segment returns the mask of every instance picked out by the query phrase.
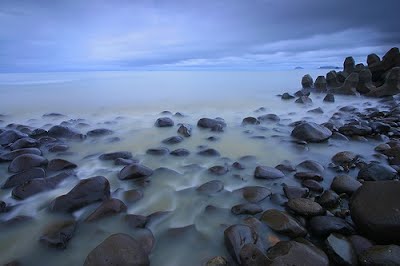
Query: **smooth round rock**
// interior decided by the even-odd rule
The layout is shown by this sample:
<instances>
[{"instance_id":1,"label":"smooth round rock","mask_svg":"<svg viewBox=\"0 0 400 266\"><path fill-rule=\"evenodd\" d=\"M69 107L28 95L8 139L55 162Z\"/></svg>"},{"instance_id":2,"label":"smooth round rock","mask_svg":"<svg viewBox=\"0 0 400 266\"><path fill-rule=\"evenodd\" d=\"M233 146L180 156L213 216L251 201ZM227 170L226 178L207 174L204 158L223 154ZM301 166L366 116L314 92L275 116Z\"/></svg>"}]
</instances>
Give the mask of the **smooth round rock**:
<instances>
[{"instance_id":1,"label":"smooth round rock","mask_svg":"<svg viewBox=\"0 0 400 266\"><path fill-rule=\"evenodd\" d=\"M59 171L69 169L73 169L77 167L77 165L73 163L63 159L52 159L54 160L50 160L48 164L47 169L51 171Z\"/></svg>"},{"instance_id":2,"label":"smooth round rock","mask_svg":"<svg viewBox=\"0 0 400 266\"><path fill-rule=\"evenodd\" d=\"M275 209L271 209L264 212L261 217L260 220L269 226L274 231L290 237L292 238L305 236L307 233L306 229L297 222L296 220L286 213Z\"/></svg>"},{"instance_id":3,"label":"smooth round rock","mask_svg":"<svg viewBox=\"0 0 400 266\"><path fill-rule=\"evenodd\" d=\"M310 219L309 224L312 233L318 236L325 237L332 233L338 233L346 235L349 235L354 233L354 228L345 220L341 218L333 216L315 216Z\"/></svg>"},{"instance_id":4,"label":"smooth round rock","mask_svg":"<svg viewBox=\"0 0 400 266\"><path fill-rule=\"evenodd\" d=\"M258 179L263 179L272 180L281 178L285 177L284 173L277 169L272 167L264 166L257 166L254 173L254 177Z\"/></svg>"},{"instance_id":5,"label":"smooth round rock","mask_svg":"<svg viewBox=\"0 0 400 266\"><path fill-rule=\"evenodd\" d=\"M362 168L360 170L357 177L358 179L362 179L366 181L376 181L391 180L395 178L398 174L396 170L389 166L384 164L379 163L375 163L373 162Z\"/></svg>"},{"instance_id":6,"label":"smooth round rock","mask_svg":"<svg viewBox=\"0 0 400 266\"><path fill-rule=\"evenodd\" d=\"M125 166L120 172L118 176L119 179L122 180L135 179L139 178L148 177L152 175L153 174L153 170L143 165L139 164L130 164L132 165Z\"/></svg>"},{"instance_id":7,"label":"smooth round rock","mask_svg":"<svg viewBox=\"0 0 400 266\"><path fill-rule=\"evenodd\" d=\"M117 199L108 199L104 201L103 201L99 207L88 216L85 220L87 222L92 222L108 216L115 215L127 211L127 207L121 200Z\"/></svg>"},{"instance_id":8,"label":"smooth round rock","mask_svg":"<svg viewBox=\"0 0 400 266\"><path fill-rule=\"evenodd\" d=\"M291 134L294 137L301 140L309 142L316 142L316 143L325 141L331 137L332 136L332 132L328 129L325 127L312 122L304 122L294 128Z\"/></svg>"},{"instance_id":9,"label":"smooth round rock","mask_svg":"<svg viewBox=\"0 0 400 266\"><path fill-rule=\"evenodd\" d=\"M161 117L163 118L158 118L155 123L155 126L158 127L170 127L174 126L174 122L171 118L167 117Z\"/></svg>"},{"instance_id":10,"label":"smooth round rock","mask_svg":"<svg viewBox=\"0 0 400 266\"><path fill-rule=\"evenodd\" d=\"M400 265L400 246L396 245L379 245L371 247L359 255L359 261L361 265Z\"/></svg>"},{"instance_id":11,"label":"smooth round rock","mask_svg":"<svg viewBox=\"0 0 400 266\"><path fill-rule=\"evenodd\" d=\"M287 205L289 209L298 214L302 216L309 217L315 216L322 215L326 212L325 211L323 207L317 203L309 199L303 198L296 198L288 201Z\"/></svg>"},{"instance_id":12,"label":"smooth round rock","mask_svg":"<svg viewBox=\"0 0 400 266\"><path fill-rule=\"evenodd\" d=\"M31 169L31 168L44 166L47 165L48 161L47 159L41 156L33 154L22 154L24 155L20 155L13 160L10 164L8 168L8 172L16 173Z\"/></svg>"},{"instance_id":13,"label":"smooth round rock","mask_svg":"<svg viewBox=\"0 0 400 266\"><path fill-rule=\"evenodd\" d=\"M40 242L50 247L61 249L65 249L69 241L72 237L75 231L76 225L75 220L67 220L53 223L49 225L44 229L43 233L40 238Z\"/></svg>"},{"instance_id":14,"label":"smooth round rock","mask_svg":"<svg viewBox=\"0 0 400 266\"><path fill-rule=\"evenodd\" d=\"M331 189L334 190L337 194L345 193L349 195L352 195L358 188L362 186L362 184L357 180L347 175L337 175L333 180L331 185Z\"/></svg>"}]
</instances>

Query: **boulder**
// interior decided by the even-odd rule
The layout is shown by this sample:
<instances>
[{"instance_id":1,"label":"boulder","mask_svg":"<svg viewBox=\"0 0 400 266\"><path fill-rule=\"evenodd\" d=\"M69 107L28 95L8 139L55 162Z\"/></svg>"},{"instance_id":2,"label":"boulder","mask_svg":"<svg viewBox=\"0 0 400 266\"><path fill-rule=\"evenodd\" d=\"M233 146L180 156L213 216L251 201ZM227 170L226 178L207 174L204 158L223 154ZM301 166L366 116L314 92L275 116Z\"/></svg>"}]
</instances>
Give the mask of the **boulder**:
<instances>
[{"instance_id":1,"label":"boulder","mask_svg":"<svg viewBox=\"0 0 400 266\"><path fill-rule=\"evenodd\" d=\"M275 209L271 209L264 212L261 217L260 220L269 226L273 230L278 233L285 235L292 238L299 237L304 237L307 233L306 229L302 225L289 215L286 213Z\"/></svg>"},{"instance_id":2,"label":"boulder","mask_svg":"<svg viewBox=\"0 0 400 266\"><path fill-rule=\"evenodd\" d=\"M44 230L40 238L40 242L50 247L61 249L65 249L69 241L72 237L76 228L76 224L75 220L67 220L63 221L60 221L49 224Z\"/></svg>"},{"instance_id":3,"label":"boulder","mask_svg":"<svg viewBox=\"0 0 400 266\"><path fill-rule=\"evenodd\" d=\"M271 191L267 188L259 186L248 186L237 190L235 191L242 195L242 197L251 203L256 203L261 201L271 195Z\"/></svg>"},{"instance_id":4,"label":"boulder","mask_svg":"<svg viewBox=\"0 0 400 266\"><path fill-rule=\"evenodd\" d=\"M357 180L347 175L337 175L333 180L331 184L331 189L337 193L339 194L344 193L351 195L360 187L363 185Z\"/></svg>"},{"instance_id":5,"label":"boulder","mask_svg":"<svg viewBox=\"0 0 400 266\"><path fill-rule=\"evenodd\" d=\"M192 134L192 127L190 125L186 124L181 124L178 129L177 132L178 133L183 136L186 137L190 137Z\"/></svg>"},{"instance_id":6,"label":"boulder","mask_svg":"<svg viewBox=\"0 0 400 266\"><path fill-rule=\"evenodd\" d=\"M189 156L190 155L190 151L186 149L182 148L178 149L177 149L170 152L170 155L174 156L179 157Z\"/></svg>"},{"instance_id":7,"label":"boulder","mask_svg":"<svg viewBox=\"0 0 400 266\"><path fill-rule=\"evenodd\" d=\"M308 97L310 96L301 96L297 99L296 99L295 103L306 104L310 104L312 103L312 99L310 98Z\"/></svg>"},{"instance_id":8,"label":"boulder","mask_svg":"<svg viewBox=\"0 0 400 266\"><path fill-rule=\"evenodd\" d=\"M313 86L313 81L312 77L308 74L307 74L303 76L302 79L301 83L303 88L307 89L308 88L312 88Z\"/></svg>"},{"instance_id":9,"label":"boulder","mask_svg":"<svg viewBox=\"0 0 400 266\"><path fill-rule=\"evenodd\" d=\"M51 127L48 132L49 136L55 138L77 139L83 139L84 137L85 136L78 131L74 129L67 126L57 125L52 127Z\"/></svg>"},{"instance_id":10,"label":"boulder","mask_svg":"<svg viewBox=\"0 0 400 266\"><path fill-rule=\"evenodd\" d=\"M63 159L52 159L54 160L50 160L48 164L47 169L51 171L57 171L69 169L73 169L77 167L77 165L73 163Z\"/></svg>"},{"instance_id":11,"label":"boulder","mask_svg":"<svg viewBox=\"0 0 400 266\"><path fill-rule=\"evenodd\" d=\"M354 72L353 72L346 78L343 85L338 87L329 89L328 92L334 94L353 95L358 95L357 88L357 86L359 82L359 74Z\"/></svg>"},{"instance_id":12,"label":"boulder","mask_svg":"<svg viewBox=\"0 0 400 266\"><path fill-rule=\"evenodd\" d=\"M174 122L171 118L167 117L161 117L156 120L155 125L157 127L172 127L174 126Z\"/></svg>"},{"instance_id":13,"label":"boulder","mask_svg":"<svg viewBox=\"0 0 400 266\"><path fill-rule=\"evenodd\" d=\"M13 175L7 178L5 182L2 186L3 189L11 188L20 185L29 180L37 178L44 178L46 174L45 175L45 171L41 168L34 168L27 170Z\"/></svg>"},{"instance_id":14,"label":"boulder","mask_svg":"<svg viewBox=\"0 0 400 266\"><path fill-rule=\"evenodd\" d=\"M12 143L22 138L28 137L28 135L16 130L10 129L12 130L5 130L4 132L0 132L0 145L7 145Z\"/></svg>"},{"instance_id":15,"label":"boulder","mask_svg":"<svg viewBox=\"0 0 400 266\"><path fill-rule=\"evenodd\" d=\"M320 237L325 237L331 234L332 233L339 233L345 235L350 235L354 233L354 228L345 220L341 218L333 216L315 216L310 219L309 224L312 233Z\"/></svg>"},{"instance_id":16,"label":"boulder","mask_svg":"<svg viewBox=\"0 0 400 266\"><path fill-rule=\"evenodd\" d=\"M326 74L327 88L335 88L340 86L341 84L338 80L336 71L331 71Z\"/></svg>"},{"instance_id":17,"label":"boulder","mask_svg":"<svg viewBox=\"0 0 400 266\"><path fill-rule=\"evenodd\" d=\"M307 197L309 193L309 189L305 188L298 187L292 186L284 186L283 189L285 196L289 199L299 198L303 198Z\"/></svg>"},{"instance_id":18,"label":"boulder","mask_svg":"<svg viewBox=\"0 0 400 266\"><path fill-rule=\"evenodd\" d=\"M339 234L333 233L325 240L325 243L328 255L331 259L334 262L338 265L357 265L357 257L355 252L350 242L347 238Z\"/></svg>"},{"instance_id":19,"label":"boulder","mask_svg":"<svg viewBox=\"0 0 400 266\"><path fill-rule=\"evenodd\" d=\"M331 137L332 133L330 130L323 126L317 124L313 122L305 122L296 126L290 135L298 139L309 142L321 142L325 141Z\"/></svg>"},{"instance_id":20,"label":"boulder","mask_svg":"<svg viewBox=\"0 0 400 266\"><path fill-rule=\"evenodd\" d=\"M18 173L36 167L46 166L48 162L49 161L45 158L41 156L33 154L22 154L24 155L20 155L13 160L12 161L8 167L8 171L12 173Z\"/></svg>"},{"instance_id":21,"label":"boulder","mask_svg":"<svg viewBox=\"0 0 400 266\"><path fill-rule=\"evenodd\" d=\"M94 129L87 132L87 136L92 137L101 137L113 134L114 132L112 130L103 128L98 128L100 129Z\"/></svg>"},{"instance_id":22,"label":"boulder","mask_svg":"<svg viewBox=\"0 0 400 266\"><path fill-rule=\"evenodd\" d=\"M346 57L344 62L343 64L344 72L347 72L345 73L350 74L354 72L355 70L355 61L353 57Z\"/></svg>"},{"instance_id":23,"label":"boulder","mask_svg":"<svg viewBox=\"0 0 400 266\"><path fill-rule=\"evenodd\" d=\"M218 180L213 180L208 182L207 182L198 187L196 190L201 193L204 194L210 195L215 194L223 190L224 189L224 185L222 181Z\"/></svg>"},{"instance_id":24,"label":"boulder","mask_svg":"<svg viewBox=\"0 0 400 266\"><path fill-rule=\"evenodd\" d=\"M181 142L184 140L183 137L179 136L173 136L168 138L167 138L163 140L162 139L162 143L171 145L180 143Z\"/></svg>"},{"instance_id":25,"label":"boulder","mask_svg":"<svg viewBox=\"0 0 400 266\"><path fill-rule=\"evenodd\" d=\"M296 198L294 199L290 199L287 204L287 207L292 211L299 215L303 216L308 217L316 216L325 214L325 211L323 207L317 203L309 199L305 198Z\"/></svg>"},{"instance_id":26,"label":"boulder","mask_svg":"<svg viewBox=\"0 0 400 266\"><path fill-rule=\"evenodd\" d=\"M228 252L231 256L237 263L242 264L242 261L240 256L240 252L243 247L247 244L258 244L258 237L256 233L250 227L246 225L237 224L229 227L224 231L224 238L225 246Z\"/></svg>"},{"instance_id":27,"label":"boulder","mask_svg":"<svg viewBox=\"0 0 400 266\"><path fill-rule=\"evenodd\" d=\"M335 102L335 99L334 94L330 93L327 93L323 100L325 102Z\"/></svg>"},{"instance_id":28,"label":"boulder","mask_svg":"<svg viewBox=\"0 0 400 266\"><path fill-rule=\"evenodd\" d=\"M372 75L369 69L365 69L359 72L359 81L357 85L357 91L362 94L367 94L372 91L376 89L375 85L372 82Z\"/></svg>"},{"instance_id":29,"label":"boulder","mask_svg":"<svg viewBox=\"0 0 400 266\"><path fill-rule=\"evenodd\" d=\"M338 205L339 201L340 198L338 194L331 190L325 190L322 194L322 195L316 198L316 202L317 202L322 206L325 208L332 208Z\"/></svg>"},{"instance_id":30,"label":"boulder","mask_svg":"<svg viewBox=\"0 0 400 266\"><path fill-rule=\"evenodd\" d=\"M214 129L220 127L224 128L225 126L226 128L226 123L221 119L220 119L202 118L198 121L197 126L201 128Z\"/></svg>"},{"instance_id":31,"label":"boulder","mask_svg":"<svg viewBox=\"0 0 400 266\"><path fill-rule=\"evenodd\" d=\"M99 207L88 216L85 220L87 222L92 222L100 219L106 217L118 214L127 211L127 207L121 200L117 199L108 199L104 201L103 201Z\"/></svg>"},{"instance_id":32,"label":"boulder","mask_svg":"<svg viewBox=\"0 0 400 266\"><path fill-rule=\"evenodd\" d=\"M229 172L229 170L227 166L223 165L215 165L217 166L213 166L208 169L208 172L215 175L219 176L224 175Z\"/></svg>"},{"instance_id":33,"label":"boulder","mask_svg":"<svg viewBox=\"0 0 400 266\"><path fill-rule=\"evenodd\" d=\"M359 261L361 265L400 265L400 246L396 245L377 245L371 247L363 252L359 255Z\"/></svg>"},{"instance_id":34,"label":"boulder","mask_svg":"<svg viewBox=\"0 0 400 266\"><path fill-rule=\"evenodd\" d=\"M287 93L283 93L281 97L282 100L289 100L294 98L296 97L292 95L286 92Z\"/></svg>"},{"instance_id":35,"label":"boulder","mask_svg":"<svg viewBox=\"0 0 400 266\"><path fill-rule=\"evenodd\" d=\"M324 76L318 76L314 84L315 89L319 92L325 92L327 88L327 82Z\"/></svg>"},{"instance_id":36,"label":"boulder","mask_svg":"<svg viewBox=\"0 0 400 266\"><path fill-rule=\"evenodd\" d=\"M254 173L254 177L258 179L262 179L271 180L277 179L285 177L284 173L277 169L272 167L264 166L257 166L255 169Z\"/></svg>"},{"instance_id":37,"label":"boulder","mask_svg":"<svg viewBox=\"0 0 400 266\"><path fill-rule=\"evenodd\" d=\"M400 93L400 67L396 67L391 69L387 76L385 80L385 83L381 86L371 90L367 95L367 96L376 97L381 97L392 96L397 94Z\"/></svg>"},{"instance_id":38,"label":"boulder","mask_svg":"<svg viewBox=\"0 0 400 266\"><path fill-rule=\"evenodd\" d=\"M11 143L10 149L12 150L16 150L24 148L36 148L40 146L40 144L38 140L32 138L26 137L27 138L23 138L19 139L12 144Z\"/></svg>"},{"instance_id":39,"label":"boulder","mask_svg":"<svg viewBox=\"0 0 400 266\"><path fill-rule=\"evenodd\" d=\"M153 148L147 149L146 154L157 156L162 156L167 154L171 151L168 148L164 147L159 147L157 148Z\"/></svg>"},{"instance_id":40,"label":"boulder","mask_svg":"<svg viewBox=\"0 0 400 266\"><path fill-rule=\"evenodd\" d=\"M118 158L127 159L131 159L133 157L131 152L125 151L120 151L116 152L106 153L99 156L99 159L102 160L114 160Z\"/></svg>"},{"instance_id":41,"label":"boulder","mask_svg":"<svg viewBox=\"0 0 400 266\"><path fill-rule=\"evenodd\" d=\"M234 206L231 208L231 212L236 215L245 214L254 215L263 211L263 210L258 204L252 203L242 203L244 204L239 204Z\"/></svg>"},{"instance_id":42,"label":"boulder","mask_svg":"<svg viewBox=\"0 0 400 266\"><path fill-rule=\"evenodd\" d=\"M247 117L242 120L242 125L256 125L260 124L260 122L257 118L253 117Z\"/></svg>"},{"instance_id":43,"label":"boulder","mask_svg":"<svg viewBox=\"0 0 400 266\"><path fill-rule=\"evenodd\" d=\"M397 177L397 171L391 167L387 165L379 163L373 162L369 164L360 169L357 177L358 179L362 179L368 181L374 181L391 180Z\"/></svg>"},{"instance_id":44,"label":"boulder","mask_svg":"<svg viewBox=\"0 0 400 266\"><path fill-rule=\"evenodd\" d=\"M152 175L153 174L153 170L143 165L134 163L136 164L126 165L119 173L118 178L121 180L135 179L139 178L148 177Z\"/></svg>"},{"instance_id":45,"label":"boulder","mask_svg":"<svg viewBox=\"0 0 400 266\"><path fill-rule=\"evenodd\" d=\"M42 155L42 151L37 148L22 148L24 149L13 150L15 151L8 152L1 154L0 155L0 162L5 162L14 160L17 157L21 155L26 154Z\"/></svg>"}]
</instances>

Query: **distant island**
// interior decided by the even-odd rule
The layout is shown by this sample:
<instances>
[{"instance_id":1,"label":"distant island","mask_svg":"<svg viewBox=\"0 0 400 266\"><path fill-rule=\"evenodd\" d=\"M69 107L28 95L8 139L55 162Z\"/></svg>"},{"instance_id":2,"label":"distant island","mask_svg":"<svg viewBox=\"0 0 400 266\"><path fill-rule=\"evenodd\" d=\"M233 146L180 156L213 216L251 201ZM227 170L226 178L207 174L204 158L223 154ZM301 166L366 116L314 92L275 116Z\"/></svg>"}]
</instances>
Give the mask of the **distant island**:
<instances>
[{"instance_id":1,"label":"distant island","mask_svg":"<svg viewBox=\"0 0 400 266\"><path fill-rule=\"evenodd\" d=\"M294 68L296 69L295 70L305 69L302 67L298 66Z\"/></svg>"},{"instance_id":2,"label":"distant island","mask_svg":"<svg viewBox=\"0 0 400 266\"><path fill-rule=\"evenodd\" d=\"M340 67L336 66L323 66L319 67L319 69L340 69Z\"/></svg>"}]
</instances>

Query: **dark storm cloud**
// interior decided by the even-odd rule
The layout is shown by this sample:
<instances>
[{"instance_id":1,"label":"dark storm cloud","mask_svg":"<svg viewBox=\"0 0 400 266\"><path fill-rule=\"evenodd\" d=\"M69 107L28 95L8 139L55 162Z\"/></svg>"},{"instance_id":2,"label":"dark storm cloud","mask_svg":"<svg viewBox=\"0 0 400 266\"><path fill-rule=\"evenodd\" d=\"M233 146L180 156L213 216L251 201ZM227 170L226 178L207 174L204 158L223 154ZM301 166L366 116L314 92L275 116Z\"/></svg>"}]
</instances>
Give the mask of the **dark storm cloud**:
<instances>
[{"instance_id":1,"label":"dark storm cloud","mask_svg":"<svg viewBox=\"0 0 400 266\"><path fill-rule=\"evenodd\" d=\"M344 57L352 55L358 60L364 61L367 54L373 52L383 55L390 47L400 45L400 35L397 16L400 5L398 0L365 1L357 0L318 1L310 0L295 1L287 0L274 1L264 0L207 0L203 1L185 0L173 1L141 0L132 1L126 0L73 0L69 1L53 0L1 0L0 5L0 71L84 70L89 69L119 69L134 68L145 69L222 68L245 69L262 68L292 68L298 65L309 67L331 64L341 64Z\"/></svg>"}]
</instances>

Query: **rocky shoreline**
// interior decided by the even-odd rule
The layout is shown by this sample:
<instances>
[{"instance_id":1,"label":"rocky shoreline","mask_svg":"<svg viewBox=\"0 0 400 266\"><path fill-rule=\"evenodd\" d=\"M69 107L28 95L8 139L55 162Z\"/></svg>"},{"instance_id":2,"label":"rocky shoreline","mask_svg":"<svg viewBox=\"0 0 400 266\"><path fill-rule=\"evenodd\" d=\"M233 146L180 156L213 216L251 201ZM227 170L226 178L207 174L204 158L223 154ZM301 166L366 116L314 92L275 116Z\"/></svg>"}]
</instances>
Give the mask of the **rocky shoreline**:
<instances>
[{"instance_id":1,"label":"rocky shoreline","mask_svg":"<svg viewBox=\"0 0 400 266\"><path fill-rule=\"evenodd\" d=\"M223 193L233 193L243 200L239 203L231 206L230 212L241 222L221 225L219 240L224 242L227 255L203 258L204 262L190 261L188 265L283 265L400 265L400 184L398 180L400 169L400 97L400 54L398 48L392 48L381 60L374 53L367 58L368 67L355 63L351 57L346 58L343 72L328 72L326 77L319 76L314 83L310 75L304 76L301 82L303 88L292 96L289 92L281 95L283 104L302 104L312 106L314 95L327 103L335 101L335 94L364 95L368 97L382 97L377 106L368 107L361 112L353 106L340 107L327 122L321 124L305 120L291 122L288 137L293 144L302 149L315 144L328 149L330 140L347 141L349 146L354 142L367 142L371 140L379 142L373 155L377 160L365 160L365 154L344 150L332 155L328 166L310 158L296 165L288 160L274 167L258 164L254 167L246 163L250 157L227 163L217 163L205 170L201 165L189 165L190 171L204 171L215 178L197 187L193 192L210 198ZM149 265L158 239L152 232L154 225L168 215L168 211L156 212L146 216L128 212L129 206L140 202L152 179L160 172L165 176L180 176L172 169L150 167L143 163L130 151L121 150L99 154L95 159L101 162L111 162L120 169L115 176L97 176L78 178L76 171L81 165L66 158L76 145L88 139L99 139L112 143L120 141L108 127L100 127L82 133L86 120L77 119L64 121L47 129L12 123L0 128L0 166L6 166L9 176L0 180L6 195L0 203L0 231L31 223L36 217L17 215L10 218L6 215L35 196L61 188L69 180L76 185L66 193L58 195L49 202L42 202L49 214L62 218L45 225L37 242L49 249L66 250L79 228L108 218L121 219L132 231L110 234L85 256L84 265ZM185 142L200 130L213 134L206 140L212 143L223 137L230 126L223 118L200 118L195 126L180 113L163 112L154 122L155 130L173 129L176 134L161 141L162 146L148 149L145 154L156 157L169 156L180 158L195 156L212 160L223 157L214 146L202 146L195 152L185 148L173 149L174 145ZM245 184L239 189L228 191L220 177L246 170L252 171L252 178L266 185L249 186ZM263 115L243 117L241 126L246 133L265 124L279 122L279 116L258 110ZM173 239L185 234L198 235L195 225L170 229L165 233ZM114 179L123 182L134 182L140 188L126 191L110 190ZM64 119L63 114L52 113L43 115L44 119ZM0 263L7 265L25 265L18 258ZM205 208L206 214L222 211L217 207L210 205ZM78 218L74 213L91 206L90 211ZM308 110L314 114L324 112L322 107ZM10 198L20 203L12 205ZM185 122L176 124L180 118ZM8 119L0 116L0 121ZM360 101L369 101L363 97Z\"/></svg>"}]
</instances>

